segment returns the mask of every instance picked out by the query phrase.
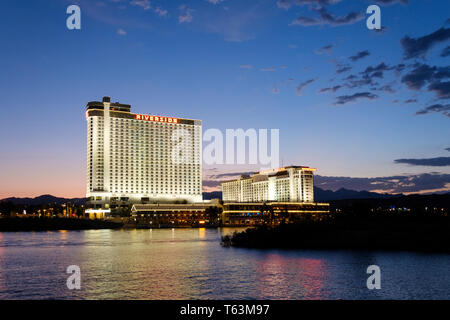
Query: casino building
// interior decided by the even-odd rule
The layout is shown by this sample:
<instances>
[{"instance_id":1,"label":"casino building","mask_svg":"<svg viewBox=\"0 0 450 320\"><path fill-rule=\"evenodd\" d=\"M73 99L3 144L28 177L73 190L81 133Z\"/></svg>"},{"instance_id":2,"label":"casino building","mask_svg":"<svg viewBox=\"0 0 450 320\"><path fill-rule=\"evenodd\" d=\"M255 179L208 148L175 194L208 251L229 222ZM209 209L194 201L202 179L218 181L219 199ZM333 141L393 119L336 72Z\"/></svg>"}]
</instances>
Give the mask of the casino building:
<instances>
[{"instance_id":1,"label":"casino building","mask_svg":"<svg viewBox=\"0 0 450 320\"><path fill-rule=\"evenodd\" d=\"M305 202L314 203L313 174L317 169L303 166L290 166L277 169L273 169L259 172L251 176L242 176L238 179L221 183L224 202L264 202L268 201L291 202Z\"/></svg>"},{"instance_id":2,"label":"casino building","mask_svg":"<svg viewBox=\"0 0 450 320\"><path fill-rule=\"evenodd\" d=\"M137 114L131 113L131 106L117 102L111 103L109 97L104 97L102 102L96 101L89 102L86 107L87 131L87 192L88 208L87 213L102 215L121 208L128 208L133 204L164 203L193 203L202 201L202 125L200 120L185 119L170 117Z\"/></svg>"},{"instance_id":3,"label":"casino building","mask_svg":"<svg viewBox=\"0 0 450 320\"><path fill-rule=\"evenodd\" d=\"M303 166L290 166L277 169L261 171L250 176L248 175L242 176L238 179L221 183L223 201L222 224L226 226L253 226L267 224L278 225L276 224L294 222L300 219L308 219L319 220L329 215L329 203L314 203L313 175L316 169Z\"/></svg>"}]
</instances>

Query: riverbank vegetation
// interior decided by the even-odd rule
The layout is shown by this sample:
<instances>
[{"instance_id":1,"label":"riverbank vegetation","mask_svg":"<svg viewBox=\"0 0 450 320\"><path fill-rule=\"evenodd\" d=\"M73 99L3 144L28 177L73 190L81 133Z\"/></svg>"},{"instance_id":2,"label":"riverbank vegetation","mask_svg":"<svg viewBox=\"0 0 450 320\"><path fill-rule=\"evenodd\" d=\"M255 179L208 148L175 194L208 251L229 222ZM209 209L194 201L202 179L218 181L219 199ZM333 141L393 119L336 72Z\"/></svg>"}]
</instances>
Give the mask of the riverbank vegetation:
<instances>
[{"instance_id":1,"label":"riverbank vegetation","mask_svg":"<svg viewBox=\"0 0 450 320\"><path fill-rule=\"evenodd\" d=\"M419 251L450 252L450 216L442 210L411 210L407 211L395 209L377 211L370 207L364 208L358 203L357 208L344 208L345 211L339 211L329 215L326 219L318 220L300 220L291 224L283 224L276 226L267 225L249 229L222 238L222 245L227 246L254 248L312 249L347 249L370 250L406 250Z\"/></svg>"}]
</instances>

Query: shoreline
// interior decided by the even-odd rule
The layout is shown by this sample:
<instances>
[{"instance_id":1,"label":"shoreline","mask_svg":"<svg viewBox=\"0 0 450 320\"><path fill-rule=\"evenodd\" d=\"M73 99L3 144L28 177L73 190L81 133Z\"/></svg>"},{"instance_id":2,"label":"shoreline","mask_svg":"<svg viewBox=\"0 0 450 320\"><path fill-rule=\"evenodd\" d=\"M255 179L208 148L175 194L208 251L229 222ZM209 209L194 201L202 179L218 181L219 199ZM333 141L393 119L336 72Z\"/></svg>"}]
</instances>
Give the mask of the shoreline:
<instances>
[{"instance_id":1,"label":"shoreline","mask_svg":"<svg viewBox=\"0 0 450 320\"><path fill-rule=\"evenodd\" d=\"M73 231L90 230L113 229L119 229L123 227L123 224L117 222L98 220L92 220L81 218L62 218L56 217L52 218L42 217L28 217L24 218L0 218L0 232L6 232L51 231Z\"/></svg>"},{"instance_id":2,"label":"shoreline","mask_svg":"<svg viewBox=\"0 0 450 320\"><path fill-rule=\"evenodd\" d=\"M230 247L254 249L279 249L294 250L298 249L313 250L364 250L373 251L377 250L388 251L406 251L442 253L450 253L450 219L446 218L425 221L421 219L372 218L362 219L314 222L310 221L276 226L272 227L266 226L248 229L228 235L222 237L221 246Z\"/></svg>"}]
</instances>

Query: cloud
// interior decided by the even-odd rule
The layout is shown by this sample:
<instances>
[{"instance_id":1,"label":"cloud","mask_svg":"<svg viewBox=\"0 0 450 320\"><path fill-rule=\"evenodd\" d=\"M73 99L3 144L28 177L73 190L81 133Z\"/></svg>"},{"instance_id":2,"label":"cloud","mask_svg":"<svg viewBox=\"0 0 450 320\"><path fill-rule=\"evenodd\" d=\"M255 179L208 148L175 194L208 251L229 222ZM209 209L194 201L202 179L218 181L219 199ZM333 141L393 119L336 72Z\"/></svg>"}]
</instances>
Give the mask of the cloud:
<instances>
[{"instance_id":1,"label":"cloud","mask_svg":"<svg viewBox=\"0 0 450 320\"><path fill-rule=\"evenodd\" d=\"M134 6L138 6L144 9L145 10L149 10L151 7L149 0L133 0L129 3Z\"/></svg>"},{"instance_id":2,"label":"cloud","mask_svg":"<svg viewBox=\"0 0 450 320\"><path fill-rule=\"evenodd\" d=\"M164 9L163 9L160 7L156 7L154 11L155 11L155 13L162 17L164 17L168 15L168 11Z\"/></svg>"},{"instance_id":3,"label":"cloud","mask_svg":"<svg viewBox=\"0 0 450 320\"><path fill-rule=\"evenodd\" d=\"M415 115L423 115L431 113L441 113L446 116L449 117L450 117L450 104L442 105L444 104L434 104L424 109L420 110L415 113Z\"/></svg>"},{"instance_id":4,"label":"cloud","mask_svg":"<svg viewBox=\"0 0 450 320\"><path fill-rule=\"evenodd\" d=\"M205 0L208 2L215 5L222 3L224 0Z\"/></svg>"},{"instance_id":5,"label":"cloud","mask_svg":"<svg viewBox=\"0 0 450 320\"><path fill-rule=\"evenodd\" d=\"M234 172L222 173L213 175L209 175L208 178L214 180L219 180L219 182L223 180L225 177L225 180L228 180L233 178L237 178L243 175L251 175L255 173L254 171L246 171L244 172Z\"/></svg>"},{"instance_id":6,"label":"cloud","mask_svg":"<svg viewBox=\"0 0 450 320\"><path fill-rule=\"evenodd\" d=\"M203 189L205 189L208 191L219 191L220 189L220 181L212 180L203 180L202 183Z\"/></svg>"},{"instance_id":7,"label":"cloud","mask_svg":"<svg viewBox=\"0 0 450 320\"><path fill-rule=\"evenodd\" d=\"M317 80L318 79L310 79L304 82L299 84L299 85L296 89L296 91L297 95L301 96L302 92L303 89L308 85Z\"/></svg>"},{"instance_id":8,"label":"cloud","mask_svg":"<svg viewBox=\"0 0 450 320\"><path fill-rule=\"evenodd\" d=\"M277 6L284 9L288 10L293 5L299 5L297 6L306 5L314 5L318 6L331 5L339 2L342 0L281 0L277 1Z\"/></svg>"},{"instance_id":9,"label":"cloud","mask_svg":"<svg viewBox=\"0 0 450 320\"><path fill-rule=\"evenodd\" d=\"M392 68L394 67L390 67L383 62L374 67L370 66L365 69L361 74L372 77L376 77L383 78L383 73L386 71L394 69Z\"/></svg>"},{"instance_id":10,"label":"cloud","mask_svg":"<svg viewBox=\"0 0 450 320\"><path fill-rule=\"evenodd\" d=\"M247 64L240 65L240 68L243 69L251 69L254 67L252 65L248 64Z\"/></svg>"},{"instance_id":11,"label":"cloud","mask_svg":"<svg viewBox=\"0 0 450 320\"><path fill-rule=\"evenodd\" d=\"M450 77L450 67L441 67L431 66L424 64L416 63L413 70L412 70L402 77L401 81L406 84L408 88L415 90L419 90L427 83L432 82L436 82L442 79Z\"/></svg>"},{"instance_id":12,"label":"cloud","mask_svg":"<svg viewBox=\"0 0 450 320\"><path fill-rule=\"evenodd\" d=\"M365 18L364 14L357 12L351 12L344 16L339 17L335 16L327 11L324 7L320 7L322 8L312 10L319 14L319 17L312 18L303 16L299 17L291 23L291 25L310 26L325 25L329 25L334 27L337 26L348 25L353 24Z\"/></svg>"},{"instance_id":13,"label":"cloud","mask_svg":"<svg viewBox=\"0 0 450 320\"><path fill-rule=\"evenodd\" d=\"M393 161L396 163L407 164L417 166L450 166L450 157L435 157L437 158L417 159L397 159Z\"/></svg>"},{"instance_id":14,"label":"cloud","mask_svg":"<svg viewBox=\"0 0 450 320\"><path fill-rule=\"evenodd\" d=\"M444 149L450 152L450 148L449 148Z\"/></svg>"},{"instance_id":15,"label":"cloud","mask_svg":"<svg viewBox=\"0 0 450 320\"><path fill-rule=\"evenodd\" d=\"M365 191L393 193L416 193L426 191L431 192L450 191L450 174L434 173L424 173L420 174L410 174L381 177L373 177L369 178L361 177L327 176L315 175L314 180L314 185L322 189L335 191L343 188L359 191ZM209 177L203 181L203 186L210 191L216 190L220 190L220 182L237 178L241 175L250 175L254 172L240 172L236 173L227 173L214 175Z\"/></svg>"},{"instance_id":16,"label":"cloud","mask_svg":"<svg viewBox=\"0 0 450 320\"><path fill-rule=\"evenodd\" d=\"M357 77L354 75L350 75L345 78L342 80L355 80Z\"/></svg>"},{"instance_id":17,"label":"cloud","mask_svg":"<svg viewBox=\"0 0 450 320\"><path fill-rule=\"evenodd\" d=\"M434 92L439 99L449 99L450 97L450 82L446 81L448 82L435 82L431 84L428 86L428 90Z\"/></svg>"},{"instance_id":18,"label":"cloud","mask_svg":"<svg viewBox=\"0 0 450 320\"><path fill-rule=\"evenodd\" d=\"M382 91L387 93L391 93L390 94L397 92L392 88L392 86L388 84L389 85L385 85L377 89L378 91Z\"/></svg>"},{"instance_id":19,"label":"cloud","mask_svg":"<svg viewBox=\"0 0 450 320\"><path fill-rule=\"evenodd\" d=\"M349 59L354 62L363 58L370 55L370 52L368 50L364 50L359 52L355 55L354 56L350 56Z\"/></svg>"},{"instance_id":20,"label":"cloud","mask_svg":"<svg viewBox=\"0 0 450 320\"><path fill-rule=\"evenodd\" d=\"M327 45L315 51L315 53L320 55L324 53L328 54L327 55L331 54L331 52L334 46L333 44L328 44L330 45Z\"/></svg>"},{"instance_id":21,"label":"cloud","mask_svg":"<svg viewBox=\"0 0 450 320\"><path fill-rule=\"evenodd\" d=\"M404 4L408 4L408 1L410 0L373 0L375 3L383 5L392 5L398 3Z\"/></svg>"},{"instance_id":22,"label":"cloud","mask_svg":"<svg viewBox=\"0 0 450 320\"><path fill-rule=\"evenodd\" d=\"M194 10L186 7L184 5L179 8L179 9L185 12L179 15L178 19L180 24L183 23L188 23L192 22L193 18L192 13Z\"/></svg>"},{"instance_id":23,"label":"cloud","mask_svg":"<svg viewBox=\"0 0 450 320\"><path fill-rule=\"evenodd\" d=\"M274 94L277 94L281 91L276 87L274 87L271 92Z\"/></svg>"},{"instance_id":24,"label":"cloud","mask_svg":"<svg viewBox=\"0 0 450 320\"><path fill-rule=\"evenodd\" d=\"M405 59L408 59L420 57L424 58L430 49L436 44L450 39L450 28L445 28L443 27L438 30L432 33L422 37L417 38L413 38L406 36L400 40L400 42L404 50Z\"/></svg>"},{"instance_id":25,"label":"cloud","mask_svg":"<svg viewBox=\"0 0 450 320\"><path fill-rule=\"evenodd\" d=\"M442 57L446 57L450 55L450 46L447 46L442 52L440 55Z\"/></svg>"},{"instance_id":26,"label":"cloud","mask_svg":"<svg viewBox=\"0 0 450 320\"><path fill-rule=\"evenodd\" d=\"M352 95L348 95L338 96L336 102L335 101L334 105L342 105L359 100L360 99L367 99L371 100L376 99L379 97L377 95L367 92L362 92L360 93L356 93Z\"/></svg>"},{"instance_id":27,"label":"cloud","mask_svg":"<svg viewBox=\"0 0 450 320\"><path fill-rule=\"evenodd\" d=\"M383 80L385 71L395 70L397 72L401 71L405 66L401 64L393 66L386 65L383 61L374 67L370 66L363 71L359 73L362 77L359 77L353 74L343 79L343 80L347 82L343 84L349 88L361 88L370 84L373 88L379 84L373 80L377 78ZM372 89L377 90L384 91L389 93L393 93L394 91L390 85L385 85L378 89Z\"/></svg>"},{"instance_id":28,"label":"cloud","mask_svg":"<svg viewBox=\"0 0 450 320\"><path fill-rule=\"evenodd\" d=\"M337 86L326 88L324 88L319 91L319 93L332 92L334 93L335 92L343 87L344 86L339 85L335 85Z\"/></svg>"},{"instance_id":29,"label":"cloud","mask_svg":"<svg viewBox=\"0 0 450 320\"><path fill-rule=\"evenodd\" d=\"M267 67L269 68L264 68L260 69L260 71L265 72L271 72L276 71L276 68L274 67Z\"/></svg>"},{"instance_id":30,"label":"cloud","mask_svg":"<svg viewBox=\"0 0 450 320\"><path fill-rule=\"evenodd\" d=\"M337 67L336 73L338 73L338 74L346 72L352 69L353 68L349 65L345 64L338 64Z\"/></svg>"},{"instance_id":31,"label":"cloud","mask_svg":"<svg viewBox=\"0 0 450 320\"><path fill-rule=\"evenodd\" d=\"M345 86L349 88L360 88L369 85L377 85L377 83L372 80L373 79L368 76L364 76L362 79L352 80L357 78L354 76L351 78L353 79L344 84L346 85Z\"/></svg>"},{"instance_id":32,"label":"cloud","mask_svg":"<svg viewBox=\"0 0 450 320\"><path fill-rule=\"evenodd\" d=\"M424 190L434 190L439 191L446 190L450 191L450 174L432 173L422 173L424 174L390 176L384 177L364 178L342 177L315 176L315 186L325 189L336 191L341 188L344 188L359 191L364 191L362 190L377 192L402 193L420 192Z\"/></svg>"},{"instance_id":33,"label":"cloud","mask_svg":"<svg viewBox=\"0 0 450 320\"><path fill-rule=\"evenodd\" d=\"M381 26L381 28L379 29L372 29L372 31L376 33L383 34L387 32L388 28L385 26Z\"/></svg>"},{"instance_id":34,"label":"cloud","mask_svg":"<svg viewBox=\"0 0 450 320\"><path fill-rule=\"evenodd\" d=\"M404 100L404 104L415 103L419 101L416 99L409 99L405 101Z\"/></svg>"},{"instance_id":35,"label":"cloud","mask_svg":"<svg viewBox=\"0 0 450 320\"><path fill-rule=\"evenodd\" d=\"M431 66L424 64L415 64L414 69L402 77L401 81L406 84L409 89L414 90L418 90L428 84L427 91L434 92L438 99L446 99L450 98L450 82L446 81L440 81L450 77L450 66L446 67L441 67Z\"/></svg>"},{"instance_id":36,"label":"cloud","mask_svg":"<svg viewBox=\"0 0 450 320\"><path fill-rule=\"evenodd\" d=\"M123 36L127 34L127 32L126 31L122 29L118 29L117 32L118 35L122 35Z\"/></svg>"}]
</instances>

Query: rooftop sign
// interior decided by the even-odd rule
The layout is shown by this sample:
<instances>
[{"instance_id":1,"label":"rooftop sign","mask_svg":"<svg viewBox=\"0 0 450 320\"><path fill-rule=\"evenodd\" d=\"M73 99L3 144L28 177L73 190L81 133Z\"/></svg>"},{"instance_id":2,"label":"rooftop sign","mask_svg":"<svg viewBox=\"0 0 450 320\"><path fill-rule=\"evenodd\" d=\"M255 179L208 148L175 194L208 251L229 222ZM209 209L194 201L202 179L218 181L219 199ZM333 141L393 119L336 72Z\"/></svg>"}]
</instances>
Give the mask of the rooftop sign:
<instances>
[{"instance_id":1,"label":"rooftop sign","mask_svg":"<svg viewBox=\"0 0 450 320\"><path fill-rule=\"evenodd\" d=\"M134 114L134 118L137 120L151 121L156 122L175 123L179 123L179 119L170 117L165 117L148 115Z\"/></svg>"}]
</instances>

